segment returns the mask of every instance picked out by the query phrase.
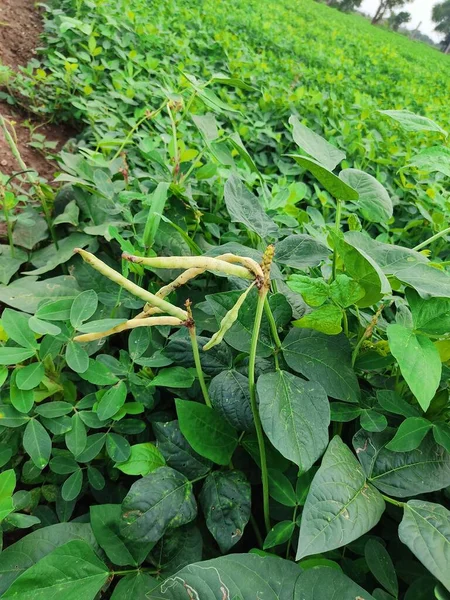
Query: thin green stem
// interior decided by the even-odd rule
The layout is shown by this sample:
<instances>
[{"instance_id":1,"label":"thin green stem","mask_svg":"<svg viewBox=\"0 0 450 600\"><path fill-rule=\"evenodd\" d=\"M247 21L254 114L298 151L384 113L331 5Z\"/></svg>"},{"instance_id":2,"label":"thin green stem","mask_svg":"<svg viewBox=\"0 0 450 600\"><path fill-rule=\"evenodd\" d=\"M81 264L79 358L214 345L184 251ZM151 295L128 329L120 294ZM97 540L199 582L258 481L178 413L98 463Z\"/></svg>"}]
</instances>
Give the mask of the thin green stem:
<instances>
[{"instance_id":1,"label":"thin green stem","mask_svg":"<svg viewBox=\"0 0 450 600\"><path fill-rule=\"evenodd\" d=\"M268 319L271 332L275 345L278 350L281 350L282 344L279 336L277 327L274 316L269 303L266 295L264 302L264 309L267 319Z\"/></svg>"},{"instance_id":2,"label":"thin green stem","mask_svg":"<svg viewBox=\"0 0 450 600\"><path fill-rule=\"evenodd\" d=\"M251 407L255 424L255 428L257 437L260 456L263 494L263 507L265 527L267 534L270 530L269 499L269 485L266 455L263 431L258 409L256 393L256 384L255 371L257 347L265 299L267 295L267 288L262 288L259 294L255 317L250 349L249 364L249 388Z\"/></svg>"},{"instance_id":3,"label":"thin green stem","mask_svg":"<svg viewBox=\"0 0 450 600\"><path fill-rule=\"evenodd\" d=\"M254 517L252 513L250 516L250 522L254 531L257 542L260 548L262 549L263 547L264 542L259 528L255 518Z\"/></svg>"},{"instance_id":4,"label":"thin green stem","mask_svg":"<svg viewBox=\"0 0 450 600\"><path fill-rule=\"evenodd\" d=\"M341 218L342 208L342 204L341 200L337 199L336 202L336 206L335 225L336 233L339 233L340 229ZM334 281L336 277L337 263L337 252L335 247L333 252L332 267L332 276L331 280Z\"/></svg>"},{"instance_id":5,"label":"thin green stem","mask_svg":"<svg viewBox=\"0 0 450 600\"><path fill-rule=\"evenodd\" d=\"M447 228L435 234L423 242L419 244L413 248L414 251L418 251L422 249L443 236L450 233L450 227Z\"/></svg>"},{"instance_id":6,"label":"thin green stem","mask_svg":"<svg viewBox=\"0 0 450 600\"><path fill-rule=\"evenodd\" d=\"M286 555L286 559L289 559L290 548L291 546L291 541L292 537L290 537L287 544ZM296 521L298 506L297 504L294 509L293 514L292 520L295 524Z\"/></svg>"},{"instance_id":7,"label":"thin green stem","mask_svg":"<svg viewBox=\"0 0 450 600\"><path fill-rule=\"evenodd\" d=\"M343 318L343 327L345 335L348 337L349 333L348 319L347 314L345 308L342 312Z\"/></svg>"},{"instance_id":8,"label":"thin green stem","mask_svg":"<svg viewBox=\"0 0 450 600\"><path fill-rule=\"evenodd\" d=\"M383 498L386 502L396 506L402 508L406 505L404 504L406 503L395 500L390 497L383 494L381 494Z\"/></svg>"},{"instance_id":9,"label":"thin green stem","mask_svg":"<svg viewBox=\"0 0 450 600\"><path fill-rule=\"evenodd\" d=\"M361 347L366 338L365 333L366 332L363 332L352 353L352 367L354 366L359 353Z\"/></svg>"},{"instance_id":10,"label":"thin green stem","mask_svg":"<svg viewBox=\"0 0 450 600\"><path fill-rule=\"evenodd\" d=\"M9 217L9 210L7 205L6 192L1 186L0 189L0 193L2 201L4 217L6 222L8 242L10 247L10 252L11 258L14 258L15 250L13 240L13 235L12 224Z\"/></svg>"},{"instance_id":11,"label":"thin green stem","mask_svg":"<svg viewBox=\"0 0 450 600\"><path fill-rule=\"evenodd\" d=\"M193 353L195 365L199 382L203 395L206 405L212 407L202 368L198 344L196 335L195 326L193 325L188 327Z\"/></svg>"},{"instance_id":12,"label":"thin green stem","mask_svg":"<svg viewBox=\"0 0 450 600\"><path fill-rule=\"evenodd\" d=\"M177 136L177 129L175 121L169 104L167 104L167 108L171 124L172 134L174 149L174 166L172 175L175 182L179 171L180 164L178 143Z\"/></svg>"}]
</instances>

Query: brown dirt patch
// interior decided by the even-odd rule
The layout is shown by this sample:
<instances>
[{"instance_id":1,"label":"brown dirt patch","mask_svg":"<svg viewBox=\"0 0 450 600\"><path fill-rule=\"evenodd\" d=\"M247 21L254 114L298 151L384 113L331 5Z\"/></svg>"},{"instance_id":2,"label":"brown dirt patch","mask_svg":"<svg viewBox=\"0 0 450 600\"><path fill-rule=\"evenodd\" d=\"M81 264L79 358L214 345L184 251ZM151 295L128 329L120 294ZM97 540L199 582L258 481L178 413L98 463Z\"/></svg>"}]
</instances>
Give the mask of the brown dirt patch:
<instances>
[{"instance_id":1,"label":"brown dirt patch","mask_svg":"<svg viewBox=\"0 0 450 600\"><path fill-rule=\"evenodd\" d=\"M0 0L0 64L6 65L16 70L36 55L36 49L39 45L39 36L42 30L42 21L34 0ZM27 167L36 170L40 176L51 182L57 168L54 162L46 160L45 153L29 146L31 139L30 129L24 125L24 121L32 121L31 115L26 115L17 107L13 107L5 102L0 101L0 114L6 119L13 122L19 151ZM38 133L45 135L48 141L57 142L57 146L53 153L59 151L66 141L72 136L72 132L60 126L46 125L40 126L38 121L33 121L33 125L39 125ZM0 171L9 174L20 168L0 130Z\"/></svg>"}]
</instances>

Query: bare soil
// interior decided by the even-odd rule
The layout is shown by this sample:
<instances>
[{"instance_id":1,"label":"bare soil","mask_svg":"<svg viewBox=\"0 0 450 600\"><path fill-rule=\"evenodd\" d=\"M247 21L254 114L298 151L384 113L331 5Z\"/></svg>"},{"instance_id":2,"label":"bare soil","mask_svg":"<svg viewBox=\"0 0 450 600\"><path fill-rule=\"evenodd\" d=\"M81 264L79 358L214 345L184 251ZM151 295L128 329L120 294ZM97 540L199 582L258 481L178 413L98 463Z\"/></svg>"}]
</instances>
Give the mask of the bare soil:
<instances>
[{"instance_id":1,"label":"bare soil","mask_svg":"<svg viewBox=\"0 0 450 600\"><path fill-rule=\"evenodd\" d=\"M26 63L36 55L36 49L39 45L39 36L42 30L41 15L33 0L0 0L0 64L6 65L15 70ZM33 121L30 115L26 115L19 107L10 105L5 102L0 101L0 114L14 126L16 140L19 151L27 167L36 170L40 176L51 182L57 169L56 163L46 159L46 154L28 145L31 138L30 129L23 124L27 121ZM37 132L46 136L47 140L57 142L56 153L71 136L69 131L59 125L39 125ZM0 171L9 174L20 169L3 135L0 131ZM33 125L39 124L34 121Z\"/></svg>"}]
</instances>

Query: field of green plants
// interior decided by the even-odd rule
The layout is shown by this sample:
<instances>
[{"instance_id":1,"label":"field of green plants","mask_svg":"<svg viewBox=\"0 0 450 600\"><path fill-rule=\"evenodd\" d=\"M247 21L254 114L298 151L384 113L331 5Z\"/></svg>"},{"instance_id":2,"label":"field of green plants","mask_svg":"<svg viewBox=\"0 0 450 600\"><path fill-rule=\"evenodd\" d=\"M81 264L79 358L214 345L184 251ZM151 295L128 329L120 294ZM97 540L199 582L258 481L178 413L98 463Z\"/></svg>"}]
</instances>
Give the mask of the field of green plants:
<instances>
[{"instance_id":1,"label":"field of green plants","mask_svg":"<svg viewBox=\"0 0 450 600\"><path fill-rule=\"evenodd\" d=\"M26 107L41 119L69 123L79 133L58 156L56 182L42 180L21 161L21 172L0 173L3 234L0 247L0 515L3 545L0 555L0 598L19 600L450 600L450 250L450 112L450 58L425 45L375 27L359 15L346 15L310 0L62 0L47 3L40 55L17 74L3 68L0 98ZM0 116L0 130L17 156L13 127Z\"/></svg>"}]
</instances>

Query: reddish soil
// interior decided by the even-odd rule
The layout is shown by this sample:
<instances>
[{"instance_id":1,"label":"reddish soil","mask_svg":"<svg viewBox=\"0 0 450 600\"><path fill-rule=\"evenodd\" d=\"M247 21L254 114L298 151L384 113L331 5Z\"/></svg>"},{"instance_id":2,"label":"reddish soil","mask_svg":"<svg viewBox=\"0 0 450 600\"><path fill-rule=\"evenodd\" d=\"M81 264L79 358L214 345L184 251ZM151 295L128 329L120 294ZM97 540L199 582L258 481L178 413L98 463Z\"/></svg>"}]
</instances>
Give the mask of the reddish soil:
<instances>
[{"instance_id":1,"label":"reddish soil","mask_svg":"<svg viewBox=\"0 0 450 600\"><path fill-rule=\"evenodd\" d=\"M0 64L6 65L17 71L20 65L25 65L36 53L36 48L39 44L39 36L42 30L41 17L34 0L0 0ZM24 122L32 120L29 115L25 115L21 109L0 101L0 114L14 126L18 149L27 167L35 169L42 177L51 182L57 169L57 165L45 158L45 153L28 145L31 138L30 129L24 126ZM0 130L0 171L9 174L20 169L13 155ZM38 127L37 132L46 136L47 140L58 142L55 152L60 149L71 135L61 126L44 125ZM37 124L34 120L33 125Z\"/></svg>"}]
</instances>

